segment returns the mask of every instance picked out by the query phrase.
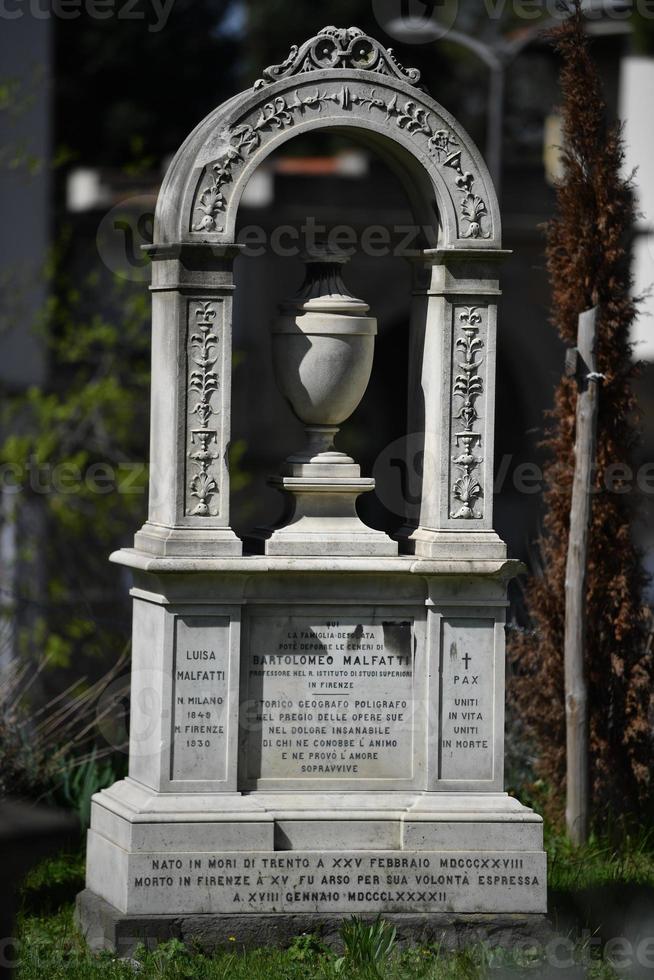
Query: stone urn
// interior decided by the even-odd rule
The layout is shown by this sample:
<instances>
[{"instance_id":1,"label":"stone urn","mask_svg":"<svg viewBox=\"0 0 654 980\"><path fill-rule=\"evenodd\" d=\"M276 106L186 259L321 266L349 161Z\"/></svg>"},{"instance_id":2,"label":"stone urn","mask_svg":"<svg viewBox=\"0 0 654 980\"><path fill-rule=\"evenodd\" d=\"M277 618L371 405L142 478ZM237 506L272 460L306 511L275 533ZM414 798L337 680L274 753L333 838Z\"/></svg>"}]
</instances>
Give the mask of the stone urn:
<instances>
[{"instance_id":1,"label":"stone urn","mask_svg":"<svg viewBox=\"0 0 654 980\"><path fill-rule=\"evenodd\" d=\"M376 318L368 315L369 305L350 294L341 277L341 270L348 257L335 255L325 249L306 257L306 279L295 298L283 305L272 329L273 364L277 383L297 418L306 426L307 444L304 450L289 458L293 463L353 462L350 458L333 450L333 439L340 426L357 408L366 390L371 375L377 326Z\"/></svg>"},{"instance_id":2,"label":"stone urn","mask_svg":"<svg viewBox=\"0 0 654 980\"><path fill-rule=\"evenodd\" d=\"M397 544L385 534L365 526L356 513L356 497L374 489L374 480L360 477L360 469L354 460L334 447L334 438L340 427L358 407L371 377L377 321L369 312L368 304L350 294L340 275L347 257L323 247L306 256L306 277L297 295L280 307L280 313L272 327L273 366L278 387L305 428L306 445L288 457L280 474L269 481L287 495L288 507L281 525L265 534L267 554L397 555Z\"/></svg>"}]
</instances>

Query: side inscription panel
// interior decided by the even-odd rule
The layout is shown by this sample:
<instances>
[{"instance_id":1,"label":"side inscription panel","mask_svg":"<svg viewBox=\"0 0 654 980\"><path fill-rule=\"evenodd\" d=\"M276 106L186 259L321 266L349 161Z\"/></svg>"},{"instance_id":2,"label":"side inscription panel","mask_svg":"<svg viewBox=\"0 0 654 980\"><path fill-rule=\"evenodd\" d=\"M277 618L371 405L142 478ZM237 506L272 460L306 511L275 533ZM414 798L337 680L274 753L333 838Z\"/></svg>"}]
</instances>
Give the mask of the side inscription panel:
<instances>
[{"instance_id":1,"label":"side inscription panel","mask_svg":"<svg viewBox=\"0 0 654 980\"><path fill-rule=\"evenodd\" d=\"M444 619L442 629L440 775L441 779L461 780L470 779L489 780L493 779L494 689L494 620L470 618Z\"/></svg>"},{"instance_id":2,"label":"side inscription panel","mask_svg":"<svg viewBox=\"0 0 654 980\"><path fill-rule=\"evenodd\" d=\"M176 621L175 645L173 669L173 719L171 765L171 780L222 780L226 779L228 726L227 696L229 681L229 618L217 616L179 616Z\"/></svg>"}]
</instances>

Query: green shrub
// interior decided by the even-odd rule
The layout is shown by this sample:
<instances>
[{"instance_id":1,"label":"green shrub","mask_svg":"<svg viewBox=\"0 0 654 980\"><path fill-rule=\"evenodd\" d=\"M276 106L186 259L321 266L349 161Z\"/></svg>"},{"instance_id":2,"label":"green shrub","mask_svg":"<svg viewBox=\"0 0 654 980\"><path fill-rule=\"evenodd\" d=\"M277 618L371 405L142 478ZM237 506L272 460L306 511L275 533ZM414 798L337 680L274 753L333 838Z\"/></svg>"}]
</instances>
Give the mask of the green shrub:
<instances>
[{"instance_id":1,"label":"green shrub","mask_svg":"<svg viewBox=\"0 0 654 980\"><path fill-rule=\"evenodd\" d=\"M342 973L353 968L372 977L380 977L382 968L387 962L396 945L396 929L379 917L373 922L369 924L354 916L341 926L341 934L344 946L344 955L336 961L336 970Z\"/></svg>"},{"instance_id":2,"label":"green shrub","mask_svg":"<svg viewBox=\"0 0 654 980\"><path fill-rule=\"evenodd\" d=\"M63 852L51 858L46 859L29 871L21 887L21 906L25 914L52 914L67 903L72 902L77 894L85 887L85 860L84 849L72 853Z\"/></svg>"}]
</instances>

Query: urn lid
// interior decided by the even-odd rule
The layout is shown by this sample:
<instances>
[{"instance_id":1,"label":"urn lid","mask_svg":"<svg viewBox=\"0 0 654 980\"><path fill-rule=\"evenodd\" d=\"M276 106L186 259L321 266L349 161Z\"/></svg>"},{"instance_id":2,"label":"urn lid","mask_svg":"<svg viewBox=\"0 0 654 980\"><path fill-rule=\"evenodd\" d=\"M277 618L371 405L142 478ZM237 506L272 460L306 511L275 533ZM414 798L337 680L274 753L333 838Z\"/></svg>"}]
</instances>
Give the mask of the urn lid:
<instances>
[{"instance_id":1,"label":"urn lid","mask_svg":"<svg viewBox=\"0 0 654 980\"><path fill-rule=\"evenodd\" d=\"M318 243L302 255L306 268L305 278L297 293L290 299L282 303L279 308L280 314L285 317L306 313L335 313L348 315L354 317L365 317L371 307L364 300L357 298L349 291L342 278L342 268L349 260L349 256L325 243Z\"/></svg>"}]
</instances>

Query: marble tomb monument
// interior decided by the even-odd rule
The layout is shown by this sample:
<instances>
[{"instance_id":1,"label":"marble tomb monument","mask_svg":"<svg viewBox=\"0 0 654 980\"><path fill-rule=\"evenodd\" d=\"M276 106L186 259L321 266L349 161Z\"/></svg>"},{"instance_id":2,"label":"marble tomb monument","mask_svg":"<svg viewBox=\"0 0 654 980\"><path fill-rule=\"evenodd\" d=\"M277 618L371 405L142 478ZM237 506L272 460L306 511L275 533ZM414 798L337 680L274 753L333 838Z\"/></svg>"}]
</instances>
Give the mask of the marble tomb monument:
<instances>
[{"instance_id":1,"label":"marble tomb monument","mask_svg":"<svg viewBox=\"0 0 654 980\"><path fill-rule=\"evenodd\" d=\"M461 127L419 84L418 71L402 67L390 51L357 29L328 27L264 72L252 88L219 106L191 132L170 165L157 204L152 261L152 473L148 519L130 547L111 556L133 573L133 637L129 776L93 797L85 891L78 898L78 918L92 945L128 949L143 936L251 937L270 942L356 913L415 923L483 922L488 916L535 922L546 910L546 865L540 817L503 791L506 584L519 568L493 529L492 502L496 317L503 252L497 199L484 160ZM241 541L230 526L229 443L235 222L242 192L253 172L271 152L302 132L345 129L387 163L404 183L418 224L434 234L414 261L410 324L408 432L423 432L425 465L419 502L409 508L395 538L366 526L356 513L356 498L375 489L354 459L338 450L338 431L358 405L371 377L376 328L373 303L350 294L340 256L323 247L307 256L305 282L273 322L271 347L277 384L306 430L306 442L281 464L273 482L288 501L284 522Z\"/></svg>"}]
</instances>

